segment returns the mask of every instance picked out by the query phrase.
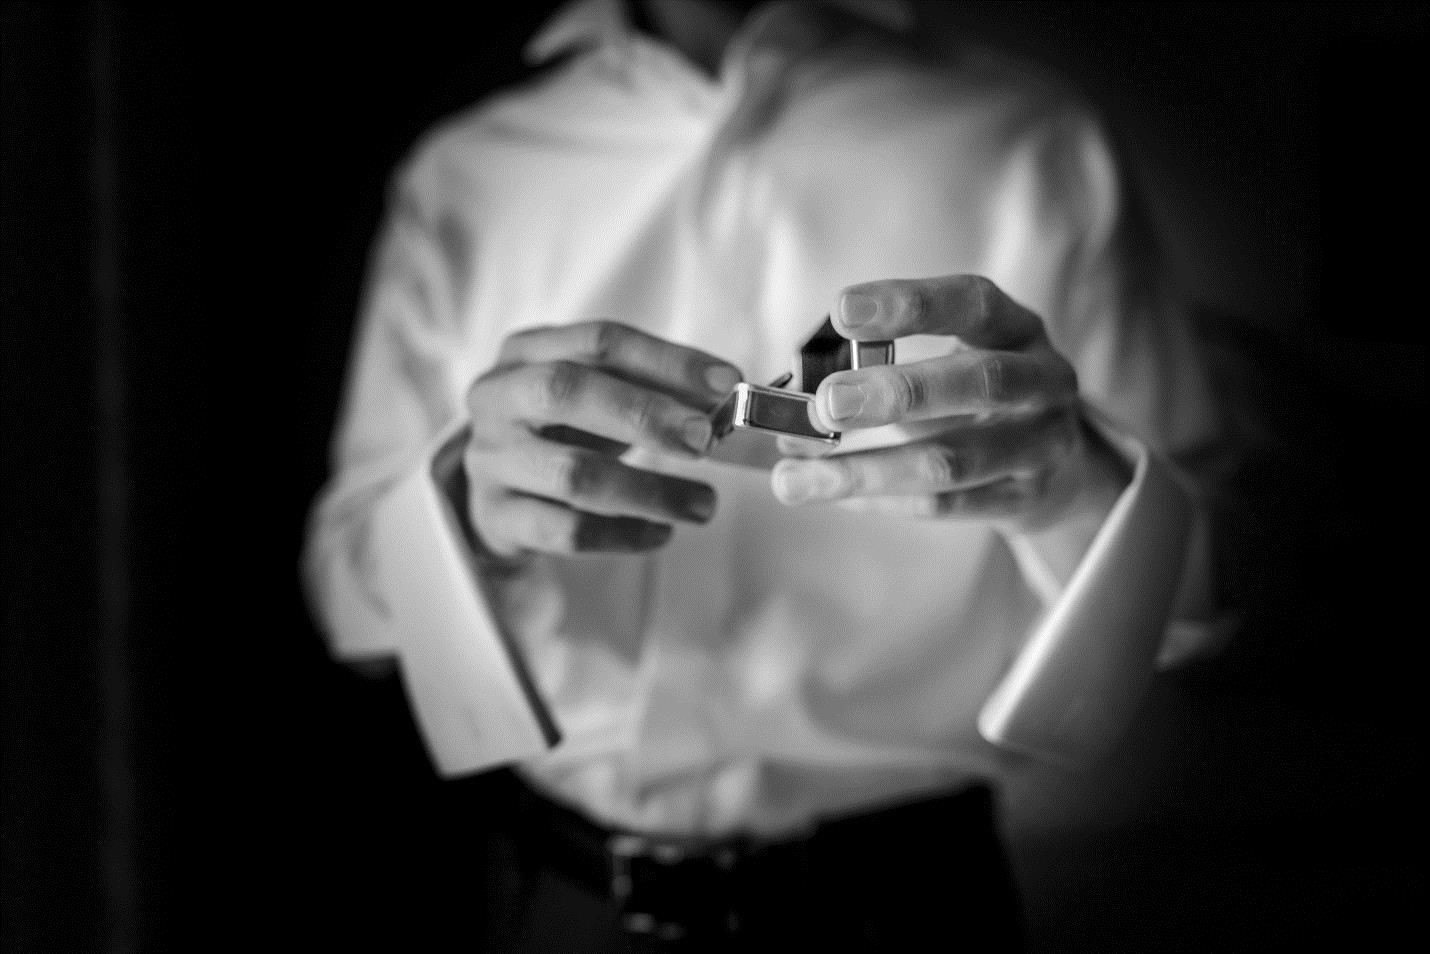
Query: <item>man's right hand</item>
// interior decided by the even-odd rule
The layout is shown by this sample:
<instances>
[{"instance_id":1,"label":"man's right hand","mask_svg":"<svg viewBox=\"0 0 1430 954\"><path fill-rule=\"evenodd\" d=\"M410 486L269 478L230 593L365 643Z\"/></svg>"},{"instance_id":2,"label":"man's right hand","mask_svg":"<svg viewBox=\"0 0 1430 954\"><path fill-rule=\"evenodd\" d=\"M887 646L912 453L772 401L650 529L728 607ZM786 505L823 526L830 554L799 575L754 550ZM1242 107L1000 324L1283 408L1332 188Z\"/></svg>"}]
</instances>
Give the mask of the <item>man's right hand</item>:
<instances>
[{"instance_id":1,"label":"man's right hand","mask_svg":"<svg viewBox=\"0 0 1430 954\"><path fill-rule=\"evenodd\" d=\"M737 368L705 353L659 339L620 323L602 321L522 330L506 338L495 366L476 380L466 396L473 429L464 457L469 486L469 516L478 537L493 556L514 560L533 553L639 552L658 547L669 539L675 522L705 523L714 512L715 490L703 483L632 467L617 459L630 446L691 458L705 454L711 438L709 414L742 378Z\"/></svg>"}]
</instances>

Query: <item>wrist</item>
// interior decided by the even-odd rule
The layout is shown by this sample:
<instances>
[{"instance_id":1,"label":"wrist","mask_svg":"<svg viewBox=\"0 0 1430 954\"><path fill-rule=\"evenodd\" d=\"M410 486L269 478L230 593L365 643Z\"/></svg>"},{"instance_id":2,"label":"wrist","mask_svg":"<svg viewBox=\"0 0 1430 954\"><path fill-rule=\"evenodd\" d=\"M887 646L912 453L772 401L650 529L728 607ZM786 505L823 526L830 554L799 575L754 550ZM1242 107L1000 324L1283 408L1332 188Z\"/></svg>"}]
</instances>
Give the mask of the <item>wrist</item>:
<instances>
[{"instance_id":1,"label":"wrist","mask_svg":"<svg viewBox=\"0 0 1430 954\"><path fill-rule=\"evenodd\" d=\"M1078 423L1080 434L1076 455L1053 480L1065 481L1063 492L1049 495L1049 506L1001 528L1006 536L1038 554L1038 561L1053 586L1065 585L1083 559L1119 499L1131 483L1132 471L1128 463L1096 430L1080 417Z\"/></svg>"}]
</instances>

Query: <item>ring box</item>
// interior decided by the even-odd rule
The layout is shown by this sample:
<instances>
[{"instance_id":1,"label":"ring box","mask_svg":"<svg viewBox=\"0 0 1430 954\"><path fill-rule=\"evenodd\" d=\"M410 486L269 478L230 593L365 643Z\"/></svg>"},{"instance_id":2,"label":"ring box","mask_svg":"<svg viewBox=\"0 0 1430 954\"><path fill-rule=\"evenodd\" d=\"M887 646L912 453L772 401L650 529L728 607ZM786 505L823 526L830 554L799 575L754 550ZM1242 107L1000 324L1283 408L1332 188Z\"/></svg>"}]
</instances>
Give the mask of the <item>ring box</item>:
<instances>
[{"instance_id":1,"label":"ring box","mask_svg":"<svg viewBox=\"0 0 1430 954\"><path fill-rule=\"evenodd\" d=\"M730 396L712 414L713 440L709 458L767 469L783 456L776 440L782 436L809 442L814 448L831 448L839 445L840 432L824 430L813 413L814 393L822 379L838 371L890 364L894 361L894 341L853 342L838 335L828 317L799 350L792 370L767 386L742 382L736 385Z\"/></svg>"}]
</instances>

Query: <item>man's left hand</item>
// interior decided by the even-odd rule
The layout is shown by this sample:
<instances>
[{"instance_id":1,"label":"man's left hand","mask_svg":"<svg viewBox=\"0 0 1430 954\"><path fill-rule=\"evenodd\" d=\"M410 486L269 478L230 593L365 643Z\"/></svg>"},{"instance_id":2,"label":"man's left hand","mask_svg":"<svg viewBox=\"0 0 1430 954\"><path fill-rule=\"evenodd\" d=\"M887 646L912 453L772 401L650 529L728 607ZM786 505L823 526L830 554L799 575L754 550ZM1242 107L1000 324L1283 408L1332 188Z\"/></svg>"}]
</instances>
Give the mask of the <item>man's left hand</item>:
<instances>
[{"instance_id":1,"label":"man's left hand","mask_svg":"<svg viewBox=\"0 0 1430 954\"><path fill-rule=\"evenodd\" d=\"M904 444L810 459L784 458L771 476L774 493L787 505L835 501L850 507L921 516L989 519L1018 529L1039 530L1120 491L1127 478L1108 450L1084 428L1078 413L1078 380L1073 366L1053 347L1041 319L981 275L958 275L928 279L869 282L844 289L832 317L837 331L854 340L892 339L918 334L956 336L963 346L949 355L928 360L839 372L823 380L816 393L815 410L823 426L836 431L919 422L921 429L936 421L932 435Z\"/></svg>"}]
</instances>

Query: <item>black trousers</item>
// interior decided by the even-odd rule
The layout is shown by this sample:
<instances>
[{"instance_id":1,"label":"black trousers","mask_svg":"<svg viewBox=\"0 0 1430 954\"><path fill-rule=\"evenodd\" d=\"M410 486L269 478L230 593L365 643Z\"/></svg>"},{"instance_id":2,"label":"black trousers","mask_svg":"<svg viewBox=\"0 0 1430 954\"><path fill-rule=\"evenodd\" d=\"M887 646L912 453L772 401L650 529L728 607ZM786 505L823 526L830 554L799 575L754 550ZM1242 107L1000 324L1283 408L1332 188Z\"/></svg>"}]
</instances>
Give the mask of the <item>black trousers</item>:
<instances>
[{"instance_id":1,"label":"black trousers","mask_svg":"<svg viewBox=\"0 0 1430 954\"><path fill-rule=\"evenodd\" d=\"M984 786L827 822L806 838L749 849L727 870L703 857L671 864L637 856L624 871L623 859L599 858L599 845L613 833L544 800L513 780L513 805L501 829L486 833L484 876L473 900L484 907L485 938L473 949L496 952L599 952L613 954L773 951L1024 951L1024 930L1016 882L997 826L993 793Z\"/></svg>"}]
</instances>

